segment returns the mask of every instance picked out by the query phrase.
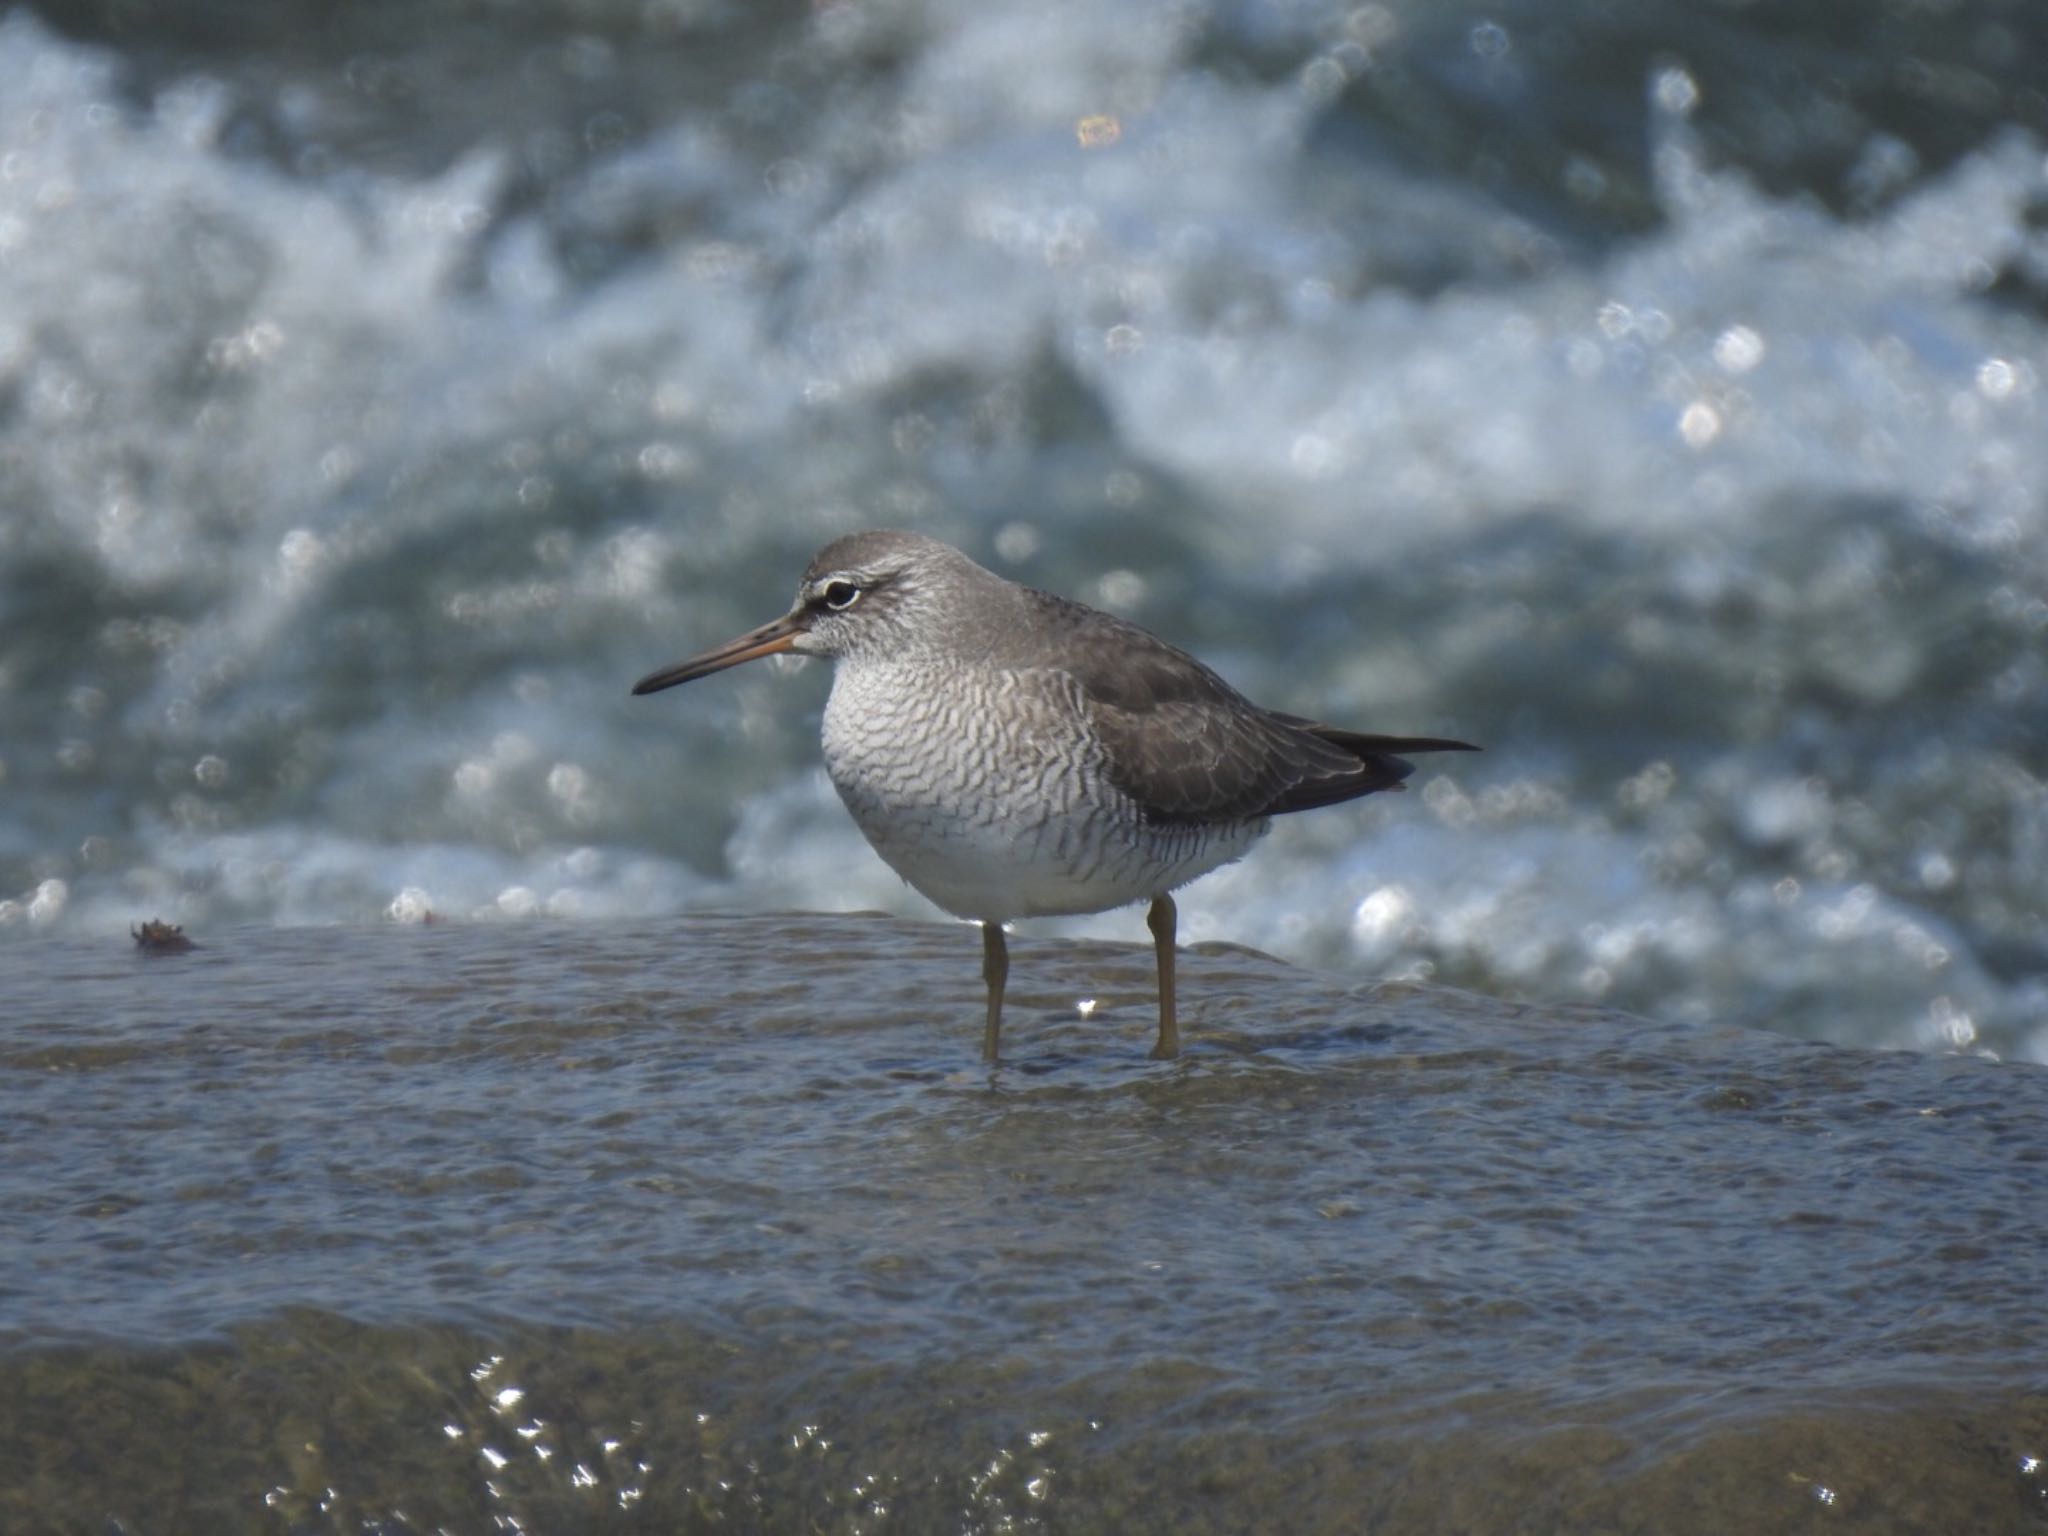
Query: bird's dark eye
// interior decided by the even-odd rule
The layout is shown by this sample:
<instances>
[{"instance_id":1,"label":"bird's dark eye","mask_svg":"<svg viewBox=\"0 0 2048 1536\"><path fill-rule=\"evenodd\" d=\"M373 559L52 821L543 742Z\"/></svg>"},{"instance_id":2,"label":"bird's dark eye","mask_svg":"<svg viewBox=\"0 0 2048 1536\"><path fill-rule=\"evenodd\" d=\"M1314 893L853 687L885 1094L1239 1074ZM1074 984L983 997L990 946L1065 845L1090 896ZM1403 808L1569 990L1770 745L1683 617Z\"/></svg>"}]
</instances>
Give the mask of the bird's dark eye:
<instances>
[{"instance_id":1,"label":"bird's dark eye","mask_svg":"<svg viewBox=\"0 0 2048 1536\"><path fill-rule=\"evenodd\" d=\"M862 589L851 582L843 580L833 580L826 585L821 596L827 607L836 611L842 611L850 607L860 597Z\"/></svg>"}]
</instances>

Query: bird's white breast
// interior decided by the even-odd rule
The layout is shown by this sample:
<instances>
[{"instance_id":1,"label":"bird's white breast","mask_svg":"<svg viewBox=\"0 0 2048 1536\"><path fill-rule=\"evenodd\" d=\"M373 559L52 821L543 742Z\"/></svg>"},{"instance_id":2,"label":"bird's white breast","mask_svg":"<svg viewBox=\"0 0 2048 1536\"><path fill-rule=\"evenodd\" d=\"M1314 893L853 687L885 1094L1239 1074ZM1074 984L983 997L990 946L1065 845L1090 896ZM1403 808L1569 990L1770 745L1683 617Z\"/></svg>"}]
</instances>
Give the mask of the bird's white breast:
<instances>
[{"instance_id":1,"label":"bird's white breast","mask_svg":"<svg viewBox=\"0 0 2048 1536\"><path fill-rule=\"evenodd\" d=\"M1218 827L1158 826L1111 784L1073 683L1059 672L848 659L838 661L822 730L827 773L863 833L882 858L925 897L956 915L984 920L1097 911L1149 899L1241 855L1266 830L1263 821Z\"/></svg>"}]
</instances>

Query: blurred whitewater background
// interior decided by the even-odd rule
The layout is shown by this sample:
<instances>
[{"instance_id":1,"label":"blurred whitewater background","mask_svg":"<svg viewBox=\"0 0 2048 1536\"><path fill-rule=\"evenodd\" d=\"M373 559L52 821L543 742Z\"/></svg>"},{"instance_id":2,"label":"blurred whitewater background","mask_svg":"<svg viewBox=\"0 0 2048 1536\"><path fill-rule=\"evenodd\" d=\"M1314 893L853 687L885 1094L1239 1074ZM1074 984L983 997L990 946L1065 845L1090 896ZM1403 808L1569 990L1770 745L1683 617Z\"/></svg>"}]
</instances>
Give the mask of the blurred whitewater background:
<instances>
[{"instance_id":1,"label":"blurred whitewater background","mask_svg":"<svg viewBox=\"0 0 2048 1536\"><path fill-rule=\"evenodd\" d=\"M1018 578L1112 608L1197 652L1262 702L1370 730L1463 734L1488 754L1423 768L1406 797L1286 821L1252 858L1186 892L1183 937L1236 939L1307 964L1857 1042L2048 1059L2048 348L2048 17L1999 4L1831 5L1043 4L155 6L111 0L0 15L0 932L116 936L140 918L224 926L868 906L931 915L859 841L816 764L825 669L761 666L654 701L627 698L634 677L779 612L814 547L861 525L918 527ZM1028 928L1142 939L1133 914Z\"/></svg>"}]
</instances>

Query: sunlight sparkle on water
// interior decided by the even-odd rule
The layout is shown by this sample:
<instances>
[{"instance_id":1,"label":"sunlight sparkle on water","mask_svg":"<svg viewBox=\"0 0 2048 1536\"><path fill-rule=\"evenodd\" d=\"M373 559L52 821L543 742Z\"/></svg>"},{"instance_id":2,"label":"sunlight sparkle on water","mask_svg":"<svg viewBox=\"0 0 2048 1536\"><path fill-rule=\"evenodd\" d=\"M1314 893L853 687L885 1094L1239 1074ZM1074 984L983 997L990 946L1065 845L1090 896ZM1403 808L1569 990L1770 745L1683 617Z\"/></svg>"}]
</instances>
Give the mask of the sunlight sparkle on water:
<instances>
[{"instance_id":1,"label":"sunlight sparkle on water","mask_svg":"<svg viewBox=\"0 0 2048 1536\"><path fill-rule=\"evenodd\" d=\"M1076 136L1081 148L1085 150L1094 150L1107 148L1115 144L1121 136L1121 124L1117 118L1107 114L1095 114L1081 118L1076 125Z\"/></svg>"}]
</instances>

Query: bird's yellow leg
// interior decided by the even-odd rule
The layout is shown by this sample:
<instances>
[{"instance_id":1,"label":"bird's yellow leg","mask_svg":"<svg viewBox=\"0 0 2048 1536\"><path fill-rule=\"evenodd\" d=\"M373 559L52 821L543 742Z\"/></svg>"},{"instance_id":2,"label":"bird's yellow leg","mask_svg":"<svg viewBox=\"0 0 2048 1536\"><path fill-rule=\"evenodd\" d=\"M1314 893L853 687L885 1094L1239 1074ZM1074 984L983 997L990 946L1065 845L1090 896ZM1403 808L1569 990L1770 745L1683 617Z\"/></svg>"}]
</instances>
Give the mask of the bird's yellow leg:
<instances>
[{"instance_id":1,"label":"bird's yellow leg","mask_svg":"<svg viewBox=\"0 0 2048 1536\"><path fill-rule=\"evenodd\" d=\"M999 1040L1001 1011L1008 973L1008 960L1006 944L1001 924L994 921L982 922L984 957L983 975L988 991L987 1015L983 1046L983 1059L994 1064L999 1058Z\"/></svg>"},{"instance_id":2,"label":"bird's yellow leg","mask_svg":"<svg viewBox=\"0 0 2048 1536\"><path fill-rule=\"evenodd\" d=\"M1147 922L1155 942L1158 972L1159 1030L1157 1042L1150 1055L1155 1059L1175 1059L1179 1052L1175 989L1175 954L1176 908L1169 895L1161 894L1151 902Z\"/></svg>"}]
</instances>

